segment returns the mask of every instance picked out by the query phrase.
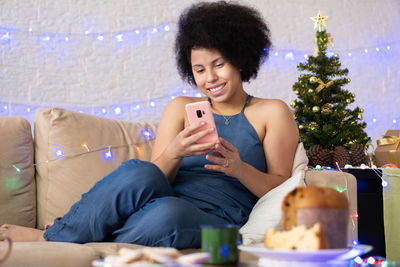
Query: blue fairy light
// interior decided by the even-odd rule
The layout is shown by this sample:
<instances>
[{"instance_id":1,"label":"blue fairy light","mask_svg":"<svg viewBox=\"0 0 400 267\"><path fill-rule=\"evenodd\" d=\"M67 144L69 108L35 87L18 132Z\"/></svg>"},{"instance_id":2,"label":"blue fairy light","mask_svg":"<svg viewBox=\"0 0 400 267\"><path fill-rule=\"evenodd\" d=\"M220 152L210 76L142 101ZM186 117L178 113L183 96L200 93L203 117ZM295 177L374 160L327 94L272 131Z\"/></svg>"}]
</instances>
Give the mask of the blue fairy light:
<instances>
[{"instance_id":1,"label":"blue fairy light","mask_svg":"<svg viewBox=\"0 0 400 267\"><path fill-rule=\"evenodd\" d=\"M5 42L10 40L10 34L8 31L3 34L2 35L0 38L1 40Z\"/></svg>"},{"instance_id":2,"label":"blue fairy light","mask_svg":"<svg viewBox=\"0 0 400 267\"><path fill-rule=\"evenodd\" d=\"M170 32L170 26L169 25L165 25L164 28L164 30L168 32L169 30Z\"/></svg>"},{"instance_id":3,"label":"blue fairy light","mask_svg":"<svg viewBox=\"0 0 400 267\"><path fill-rule=\"evenodd\" d=\"M107 151L105 152L104 153L104 158L105 160L109 160L113 158L113 156L111 150L111 146L109 146Z\"/></svg>"},{"instance_id":4,"label":"blue fairy light","mask_svg":"<svg viewBox=\"0 0 400 267\"><path fill-rule=\"evenodd\" d=\"M123 40L123 34L119 34L115 37L118 42L124 41Z\"/></svg>"},{"instance_id":5,"label":"blue fairy light","mask_svg":"<svg viewBox=\"0 0 400 267\"><path fill-rule=\"evenodd\" d=\"M121 114L122 111L120 107L116 107L114 110L114 113L117 115Z\"/></svg>"},{"instance_id":6,"label":"blue fairy light","mask_svg":"<svg viewBox=\"0 0 400 267\"><path fill-rule=\"evenodd\" d=\"M55 151L55 153L54 153L57 158L63 158L64 157L64 153L62 149L58 148L56 148Z\"/></svg>"},{"instance_id":7,"label":"blue fairy light","mask_svg":"<svg viewBox=\"0 0 400 267\"><path fill-rule=\"evenodd\" d=\"M140 131L141 135L143 136L146 141L152 140L154 137L154 135L152 131L146 128L141 130Z\"/></svg>"},{"instance_id":8,"label":"blue fairy light","mask_svg":"<svg viewBox=\"0 0 400 267\"><path fill-rule=\"evenodd\" d=\"M154 27L151 32L153 34L157 33L158 32L157 28Z\"/></svg>"},{"instance_id":9,"label":"blue fairy light","mask_svg":"<svg viewBox=\"0 0 400 267\"><path fill-rule=\"evenodd\" d=\"M52 38L49 36L45 36L41 38L43 39L41 40L46 41L48 41Z\"/></svg>"},{"instance_id":10,"label":"blue fairy light","mask_svg":"<svg viewBox=\"0 0 400 267\"><path fill-rule=\"evenodd\" d=\"M29 107L27 107L26 110L29 114L31 112L31 108Z\"/></svg>"},{"instance_id":11,"label":"blue fairy light","mask_svg":"<svg viewBox=\"0 0 400 267\"><path fill-rule=\"evenodd\" d=\"M388 182L385 180L383 178L381 184L384 189L388 186Z\"/></svg>"},{"instance_id":12,"label":"blue fairy light","mask_svg":"<svg viewBox=\"0 0 400 267\"><path fill-rule=\"evenodd\" d=\"M101 112L104 114L107 112L106 108L102 108Z\"/></svg>"},{"instance_id":13,"label":"blue fairy light","mask_svg":"<svg viewBox=\"0 0 400 267\"><path fill-rule=\"evenodd\" d=\"M97 40L102 41L104 40L104 36L102 35L98 35L97 38Z\"/></svg>"},{"instance_id":14,"label":"blue fairy light","mask_svg":"<svg viewBox=\"0 0 400 267\"><path fill-rule=\"evenodd\" d=\"M149 102L151 103L149 103L151 107L155 107L155 103L152 99L152 101Z\"/></svg>"},{"instance_id":15,"label":"blue fairy light","mask_svg":"<svg viewBox=\"0 0 400 267\"><path fill-rule=\"evenodd\" d=\"M285 60L294 60L294 56L292 52L289 52L285 54Z\"/></svg>"}]
</instances>

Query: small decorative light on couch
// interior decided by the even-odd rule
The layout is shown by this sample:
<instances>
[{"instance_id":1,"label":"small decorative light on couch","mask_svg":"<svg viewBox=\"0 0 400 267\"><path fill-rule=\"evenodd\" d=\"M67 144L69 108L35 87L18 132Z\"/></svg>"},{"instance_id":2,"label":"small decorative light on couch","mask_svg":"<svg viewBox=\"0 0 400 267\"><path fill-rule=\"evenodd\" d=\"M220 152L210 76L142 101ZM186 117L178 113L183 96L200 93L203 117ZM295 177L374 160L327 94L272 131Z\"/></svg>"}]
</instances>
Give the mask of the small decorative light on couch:
<instances>
[{"instance_id":1,"label":"small decorative light on couch","mask_svg":"<svg viewBox=\"0 0 400 267\"><path fill-rule=\"evenodd\" d=\"M63 158L64 157L64 153L62 149L58 148L56 148L55 151L55 153L54 153L57 158Z\"/></svg>"},{"instance_id":2,"label":"small decorative light on couch","mask_svg":"<svg viewBox=\"0 0 400 267\"><path fill-rule=\"evenodd\" d=\"M87 150L89 153L90 151L90 150L87 144L88 143L83 143L81 146Z\"/></svg>"},{"instance_id":3,"label":"small decorative light on couch","mask_svg":"<svg viewBox=\"0 0 400 267\"><path fill-rule=\"evenodd\" d=\"M150 130L146 128L147 129L144 129L140 130L141 135L143 136L146 141L148 141L154 139L154 133L150 132L152 131Z\"/></svg>"},{"instance_id":4,"label":"small decorative light on couch","mask_svg":"<svg viewBox=\"0 0 400 267\"><path fill-rule=\"evenodd\" d=\"M19 168L14 165L12 165L13 167L16 171L16 172L20 173L21 171Z\"/></svg>"},{"instance_id":5,"label":"small decorative light on couch","mask_svg":"<svg viewBox=\"0 0 400 267\"><path fill-rule=\"evenodd\" d=\"M347 190L347 188L341 188L340 186L336 185L334 188L335 190L341 193Z\"/></svg>"},{"instance_id":6,"label":"small decorative light on couch","mask_svg":"<svg viewBox=\"0 0 400 267\"><path fill-rule=\"evenodd\" d=\"M111 150L111 146L108 146L108 150L105 152L104 153L104 159L107 160L111 160L113 157Z\"/></svg>"}]
</instances>

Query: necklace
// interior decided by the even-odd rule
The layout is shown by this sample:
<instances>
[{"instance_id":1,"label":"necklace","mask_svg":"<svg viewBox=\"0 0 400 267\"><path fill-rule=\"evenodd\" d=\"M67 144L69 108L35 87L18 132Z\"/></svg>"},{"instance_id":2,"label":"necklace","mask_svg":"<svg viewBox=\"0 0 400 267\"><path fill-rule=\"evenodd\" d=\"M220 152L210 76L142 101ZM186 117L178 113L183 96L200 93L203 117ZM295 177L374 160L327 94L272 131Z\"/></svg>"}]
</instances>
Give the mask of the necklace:
<instances>
[{"instance_id":1,"label":"necklace","mask_svg":"<svg viewBox=\"0 0 400 267\"><path fill-rule=\"evenodd\" d=\"M226 116L222 115L225 120L225 125L229 126L227 125L229 125L229 120L233 117L231 116Z\"/></svg>"}]
</instances>

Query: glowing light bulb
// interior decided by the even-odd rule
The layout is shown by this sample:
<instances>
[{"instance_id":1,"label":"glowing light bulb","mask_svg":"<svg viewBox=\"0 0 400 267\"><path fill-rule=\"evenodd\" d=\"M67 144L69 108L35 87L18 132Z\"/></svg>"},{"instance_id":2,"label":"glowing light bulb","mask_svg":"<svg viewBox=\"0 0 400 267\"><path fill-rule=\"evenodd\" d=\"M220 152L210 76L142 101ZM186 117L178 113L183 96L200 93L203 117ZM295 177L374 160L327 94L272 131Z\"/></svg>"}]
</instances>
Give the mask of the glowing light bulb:
<instances>
[{"instance_id":1,"label":"glowing light bulb","mask_svg":"<svg viewBox=\"0 0 400 267\"><path fill-rule=\"evenodd\" d=\"M105 160L113 159L112 158L111 146L109 146L108 149L109 150L105 152L104 155Z\"/></svg>"},{"instance_id":2,"label":"glowing light bulb","mask_svg":"<svg viewBox=\"0 0 400 267\"><path fill-rule=\"evenodd\" d=\"M280 54L277 52L275 52L274 55L277 56Z\"/></svg>"},{"instance_id":3,"label":"glowing light bulb","mask_svg":"<svg viewBox=\"0 0 400 267\"><path fill-rule=\"evenodd\" d=\"M382 179L382 183L381 184L383 188L386 188L388 186L388 182L386 180Z\"/></svg>"},{"instance_id":4,"label":"glowing light bulb","mask_svg":"<svg viewBox=\"0 0 400 267\"><path fill-rule=\"evenodd\" d=\"M158 32L157 28L153 27L155 28L153 28L151 33L154 34Z\"/></svg>"},{"instance_id":5,"label":"glowing light bulb","mask_svg":"<svg viewBox=\"0 0 400 267\"><path fill-rule=\"evenodd\" d=\"M5 110L9 109L8 108L7 104L6 106L5 104L3 108L5 109L3 110Z\"/></svg>"},{"instance_id":6,"label":"glowing light bulb","mask_svg":"<svg viewBox=\"0 0 400 267\"><path fill-rule=\"evenodd\" d=\"M29 114L31 112L31 108L30 107L26 107L28 108L26 109Z\"/></svg>"},{"instance_id":7,"label":"glowing light bulb","mask_svg":"<svg viewBox=\"0 0 400 267\"><path fill-rule=\"evenodd\" d=\"M186 88L185 90L184 88L182 91L183 94L186 94L187 92Z\"/></svg>"},{"instance_id":8,"label":"glowing light bulb","mask_svg":"<svg viewBox=\"0 0 400 267\"><path fill-rule=\"evenodd\" d=\"M97 39L100 41L103 41L104 40L104 36L103 35L99 35L98 37L97 35Z\"/></svg>"},{"instance_id":9,"label":"glowing light bulb","mask_svg":"<svg viewBox=\"0 0 400 267\"><path fill-rule=\"evenodd\" d=\"M117 41L119 42L123 41L123 34L118 34L116 37Z\"/></svg>"},{"instance_id":10,"label":"glowing light bulb","mask_svg":"<svg viewBox=\"0 0 400 267\"><path fill-rule=\"evenodd\" d=\"M10 37L9 32L6 32L6 33L2 35L0 39L6 41L10 39Z\"/></svg>"},{"instance_id":11,"label":"glowing light bulb","mask_svg":"<svg viewBox=\"0 0 400 267\"><path fill-rule=\"evenodd\" d=\"M387 47L386 45L386 49L389 50L392 48L388 45Z\"/></svg>"},{"instance_id":12,"label":"glowing light bulb","mask_svg":"<svg viewBox=\"0 0 400 267\"><path fill-rule=\"evenodd\" d=\"M136 152L140 154L142 151L142 150L138 145L136 148Z\"/></svg>"},{"instance_id":13,"label":"glowing light bulb","mask_svg":"<svg viewBox=\"0 0 400 267\"><path fill-rule=\"evenodd\" d=\"M175 96L172 96L169 98L174 99L175 99Z\"/></svg>"},{"instance_id":14,"label":"glowing light bulb","mask_svg":"<svg viewBox=\"0 0 400 267\"><path fill-rule=\"evenodd\" d=\"M377 47L376 50L378 52L381 50Z\"/></svg>"},{"instance_id":15,"label":"glowing light bulb","mask_svg":"<svg viewBox=\"0 0 400 267\"><path fill-rule=\"evenodd\" d=\"M375 117L372 121L375 123L377 120Z\"/></svg>"},{"instance_id":16,"label":"glowing light bulb","mask_svg":"<svg viewBox=\"0 0 400 267\"><path fill-rule=\"evenodd\" d=\"M285 56L285 60L294 60L294 56L292 52L288 52L290 53L286 53Z\"/></svg>"},{"instance_id":17,"label":"glowing light bulb","mask_svg":"<svg viewBox=\"0 0 400 267\"><path fill-rule=\"evenodd\" d=\"M114 110L115 114L118 115L122 113L120 112L122 112L120 107L116 107Z\"/></svg>"},{"instance_id":18,"label":"glowing light bulb","mask_svg":"<svg viewBox=\"0 0 400 267\"><path fill-rule=\"evenodd\" d=\"M362 258L359 256L358 256L354 259L354 263L355 262L358 264L362 264L363 262ZM354 240L353 243L354 245Z\"/></svg>"},{"instance_id":19,"label":"glowing light bulb","mask_svg":"<svg viewBox=\"0 0 400 267\"><path fill-rule=\"evenodd\" d=\"M87 30L84 32L87 36L89 33L89 31Z\"/></svg>"},{"instance_id":20,"label":"glowing light bulb","mask_svg":"<svg viewBox=\"0 0 400 267\"><path fill-rule=\"evenodd\" d=\"M17 167L14 165L12 165L15 170L19 173L22 171Z\"/></svg>"},{"instance_id":21,"label":"glowing light bulb","mask_svg":"<svg viewBox=\"0 0 400 267\"><path fill-rule=\"evenodd\" d=\"M200 93L196 93L196 95L194 96L198 97L202 97L202 94Z\"/></svg>"},{"instance_id":22,"label":"glowing light bulb","mask_svg":"<svg viewBox=\"0 0 400 267\"><path fill-rule=\"evenodd\" d=\"M31 28L29 28L28 31L31 32L34 30Z\"/></svg>"},{"instance_id":23,"label":"glowing light bulb","mask_svg":"<svg viewBox=\"0 0 400 267\"><path fill-rule=\"evenodd\" d=\"M107 112L106 108L102 108L101 112L104 114Z\"/></svg>"},{"instance_id":24,"label":"glowing light bulb","mask_svg":"<svg viewBox=\"0 0 400 267\"><path fill-rule=\"evenodd\" d=\"M150 101L150 105L151 107L155 107L155 102L154 101Z\"/></svg>"},{"instance_id":25,"label":"glowing light bulb","mask_svg":"<svg viewBox=\"0 0 400 267\"><path fill-rule=\"evenodd\" d=\"M138 34L141 32L138 30L136 30L135 33Z\"/></svg>"},{"instance_id":26,"label":"glowing light bulb","mask_svg":"<svg viewBox=\"0 0 400 267\"><path fill-rule=\"evenodd\" d=\"M90 150L87 144L88 143L83 143L81 146L87 150L89 153L90 151Z\"/></svg>"},{"instance_id":27,"label":"glowing light bulb","mask_svg":"<svg viewBox=\"0 0 400 267\"><path fill-rule=\"evenodd\" d=\"M165 31L170 31L170 26L169 25L165 25L164 28Z\"/></svg>"},{"instance_id":28,"label":"glowing light bulb","mask_svg":"<svg viewBox=\"0 0 400 267\"><path fill-rule=\"evenodd\" d=\"M154 135L151 130L147 129L143 129L141 130L140 131L141 135L143 136L146 141L148 141L152 139L153 139Z\"/></svg>"},{"instance_id":29,"label":"glowing light bulb","mask_svg":"<svg viewBox=\"0 0 400 267\"><path fill-rule=\"evenodd\" d=\"M367 53L368 53L368 49L364 49L364 52Z\"/></svg>"},{"instance_id":30,"label":"glowing light bulb","mask_svg":"<svg viewBox=\"0 0 400 267\"><path fill-rule=\"evenodd\" d=\"M398 122L396 121L398 120L394 119L392 120L393 124L396 124Z\"/></svg>"},{"instance_id":31,"label":"glowing light bulb","mask_svg":"<svg viewBox=\"0 0 400 267\"><path fill-rule=\"evenodd\" d=\"M58 148L56 148L54 153L57 158L61 158L64 157L64 154L62 149Z\"/></svg>"},{"instance_id":32,"label":"glowing light bulb","mask_svg":"<svg viewBox=\"0 0 400 267\"><path fill-rule=\"evenodd\" d=\"M52 38L49 36L45 36L41 39L44 41L48 41Z\"/></svg>"},{"instance_id":33,"label":"glowing light bulb","mask_svg":"<svg viewBox=\"0 0 400 267\"><path fill-rule=\"evenodd\" d=\"M65 37L65 41L69 41L69 37Z\"/></svg>"},{"instance_id":34,"label":"glowing light bulb","mask_svg":"<svg viewBox=\"0 0 400 267\"><path fill-rule=\"evenodd\" d=\"M350 58L352 55L352 53L349 52L348 55Z\"/></svg>"},{"instance_id":35,"label":"glowing light bulb","mask_svg":"<svg viewBox=\"0 0 400 267\"><path fill-rule=\"evenodd\" d=\"M304 54L304 58L307 59L308 59L308 55L306 54Z\"/></svg>"},{"instance_id":36,"label":"glowing light bulb","mask_svg":"<svg viewBox=\"0 0 400 267\"><path fill-rule=\"evenodd\" d=\"M370 256L367 260L368 264L373 265L374 265L376 261L375 258L371 257Z\"/></svg>"}]
</instances>

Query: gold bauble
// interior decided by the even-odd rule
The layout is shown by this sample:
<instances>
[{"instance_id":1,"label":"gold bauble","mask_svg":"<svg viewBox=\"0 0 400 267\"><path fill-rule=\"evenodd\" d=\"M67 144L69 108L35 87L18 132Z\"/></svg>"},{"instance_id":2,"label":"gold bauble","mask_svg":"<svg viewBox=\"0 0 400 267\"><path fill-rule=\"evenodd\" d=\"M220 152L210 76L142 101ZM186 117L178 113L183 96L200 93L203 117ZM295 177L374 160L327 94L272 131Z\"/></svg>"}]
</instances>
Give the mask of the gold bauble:
<instances>
[{"instance_id":1,"label":"gold bauble","mask_svg":"<svg viewBox=\"0 0 400 267\"><path fill-rule=\"evenodd\" d=\"M302 124L298 126L299 129L303 129L304 127Z\"/></svg>"},{"instance_id":2,"label":"gold bauble","mask_svg":"<svg viewBox=\"0 0 400 267\"><path fill-rule=\"evenodd\" d=\"M347 104L348 103L351 103L351 99L346 99Z\"/></svg>"},{"instance_id":3,"label":"gold bauble","mask_svg":"<svg viewBox=\"0 0 400 267\"><path fill-rule=\"evenodd\" d=\"M317 78L313 76L308 80L312 83L313 83L317 82Z\"/></svg>"},{"instance_id":4,"label":"gold bauble","mask_svg":"<svg viewBox=\"0 0 400 267\"><path fill-rule=\"evenodd\" d=\"M336 59L340 57L339 56L338 54L334 54L334 56Z\"/></svg>"},{"instance_id":5,"label":"gold bauble","mask_svg":"<svg viewBox=\"0 0 400 267\"><path fill-rule=\"evenodd\" d=\"M310 94L314 92L314 90L312 89L308 89L308 93L310 93Z\"/></svg>"},{"instance_id":6,"label":"gold bauble","mask_svg":"<svg viewBox=\"0 0 400 267\"><path fill-rule=\"evenodd\" d=\"M299 91L297 90L295 90L295 94L298 95L299 95Z\"/></svg>"},{"instance_id":7,"label":"gold bauble","mask_svg":"<svg viewBox=\"0 0 400 267\"><path fill-rule=\"evenodd\" d=\"M351 82L351 79L349 78L347 78L347 82Z\"/></svg>"},{"instance_id":8,"label":"gold bauble","mask_svg":"<svg viewBox=\"0 0 400 267\"><path fill-rule=\"evenodd\" d=\"M363 120L363 115L361 114L359 114L358 117L359 120Z\"/></svg>"},{"instance_id":9,"label":"gold bauble","mask_svg":"<svg viewBox=\"0 0 400 267\"><path fill-rule=\"evenodd\" d=\"M350 95L354 98L355 98L355 94L353 93Z\"/></svg>"},{"instance_id":10,"label":"gold bauble","mask_svg":"<svg viewBox=\"0 0 400 267\"><path fill-rule=\"evenodd\" d=\"M360 112L363 113L364 113L364 109L362 108L360 108Z\"/></svg>"},{"instance_id":11,"label":"gold bauble","mask_svg":"<svg viewBox=\"0 0 400 267\"><path fill-rule=\"evenodd\" d=\"M313 112L316 113L320 111L320 108L318 106L314 106L312 109Z\"/></svg>"},{"instance_id":12,"label":"gold bauble","mask_svg":"<svg viewBox=\"0 0 400 267\"><path fill-rule=\"evenodd\" d=\"M296 102L295 101L291 101L290 104L290 105L292 108L296 107Z\"/></svg>"}]
</instances>

